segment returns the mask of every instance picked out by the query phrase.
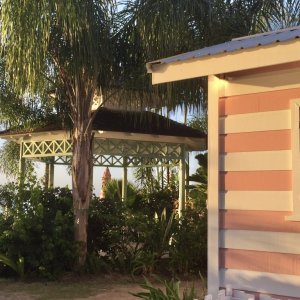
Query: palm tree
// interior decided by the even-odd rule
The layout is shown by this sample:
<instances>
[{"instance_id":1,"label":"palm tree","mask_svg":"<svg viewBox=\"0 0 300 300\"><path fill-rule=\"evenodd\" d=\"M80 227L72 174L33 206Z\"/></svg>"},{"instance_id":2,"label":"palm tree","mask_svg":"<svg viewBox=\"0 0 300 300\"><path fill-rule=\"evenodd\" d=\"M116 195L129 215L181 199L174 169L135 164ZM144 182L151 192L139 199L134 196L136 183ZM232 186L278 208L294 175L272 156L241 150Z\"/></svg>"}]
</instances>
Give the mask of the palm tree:
<instances>
[{"instance_id":1,"label":"palm tree","mask_svg":"<svg viewBox=\"0 0 300 300\"><path fill-rule=\"evenodd\" d=\"M108 84L111 65L112 26L112 15L114 11L114 0L99 1L87 0L83 1L69 0L62 1L56 0L38 1L6 0L1 3L2 45L6 63L6 73L16 92L21 95L28 94L34 95L42 93L44 89L43 81L46 78L53 82L61 97L66 99L69 107L72 124L72 141L73 145L72 176L73 203L75 219L75 240L81 243L79 265L83 266L86 256L86 242L87 210L89 206L91 191L92 153L92 141L93 137L91 124L93 116L91 110L92 102L96 89Z\"/></svg>"},{"instance_id":2,"label":"palm tree","mask_svg":"<svg viewBox=\"0 0 300 300\"><path fill-rule=\"evenodd\" d=\"M257 19L257 23L256 25L258 31L265 31L276 30L285 28L289 27L298 26L300 23L300 0L277 0L272 4L268 3L264 4L264 8L261 13Z\"/></svg>"}]
</instances>

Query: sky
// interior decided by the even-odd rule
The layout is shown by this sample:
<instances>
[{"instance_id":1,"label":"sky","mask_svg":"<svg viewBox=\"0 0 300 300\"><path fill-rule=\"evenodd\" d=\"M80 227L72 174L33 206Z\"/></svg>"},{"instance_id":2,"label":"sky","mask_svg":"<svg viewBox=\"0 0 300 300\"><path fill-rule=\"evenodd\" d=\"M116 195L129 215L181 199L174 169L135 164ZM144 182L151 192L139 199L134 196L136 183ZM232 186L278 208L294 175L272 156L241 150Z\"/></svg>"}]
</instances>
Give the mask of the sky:
<instances>
[{"instance_id":1,"label":"sky","mask_svg":"<svg viewBox=\"0 0 300 300\"><path fill-rule=\"evenodd\" d=\"M68 186L70 189L72 185L71 176L67 171L66 166L56 165L54 169L54 187L63 187ZM93 179L94 193L99 196L101 184L101 178L104 171L105 167L94 167L93 172ZM194 157L198 153L192 152L190 155L190 174L193 174L196 170L198 166L197 161ZM113 179L122 179L122 168L109 168ZM38 179L41 179L44 175L44 168L45 168L43 163L37 163L36 171ZM170 115L170 118L174 120L179 122L183 122L183 114L179 109L177 112ZM134 168L128 168L128 181L135 184L135 179L133 173ZM8 182L13 181L11 178L7 178L4 174L0 172L0 184L4 184ZM4 142L0 140L0 146Z\"/></svg>"}]
</instances>

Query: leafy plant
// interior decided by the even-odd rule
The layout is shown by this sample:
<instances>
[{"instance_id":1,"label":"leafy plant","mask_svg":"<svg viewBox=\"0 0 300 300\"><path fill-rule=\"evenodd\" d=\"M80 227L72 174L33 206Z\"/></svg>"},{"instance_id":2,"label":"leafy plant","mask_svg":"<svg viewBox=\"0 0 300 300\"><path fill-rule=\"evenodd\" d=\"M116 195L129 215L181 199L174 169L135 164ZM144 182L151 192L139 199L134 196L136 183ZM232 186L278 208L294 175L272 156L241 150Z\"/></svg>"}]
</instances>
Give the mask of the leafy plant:
<instances>
[{"instance_id":1,"label":"leafy plant","mask_svg":"<svg viewBox=\"0 0 300 300\"><path fill-rule=\"evenodd\" d=\"M17 185L11 184L7 186L0 187L0 203L3 203L4 210L0 212L0 252L5 254L11 261L5 260L6 264L10 263L10 267L17 272L26 274L32 276L45 277L51 279L63 272L72 270L73 265L77 255L77 245L73 240L73 226L72 199L71 192L67 189L63 189L43 190L41 187L24 185L24 189L18 189ZM0 273L5 275L5 268ZM26 189L30 186L30 190Z\"/></svg>"},{"instance_id":2,"label":"leafy plant","mask_svg":"<svg viewBox=\"0 0 300 300\"><path fill-rule=\"evenodd\" d=\"M15 262L11 259L2 254L0 254L0 262L9 267L13 270L21 277L25 276L24 275L24 257L21 257Z\"/></svg>"},{"instance_id":3,"label":"leafy plant","mask_svg":"<svg viewBox=\"0 0 300 300\"><path fill-rule=\"evenodd\" d=\"M206 208L200 209L193 209L189 208L183 212L183 216L177 224L176 228L174 228L172 236L172 243L169 248L170 262L169 268L175 273L185 274L190 273L198 274L201 270L205 275L207 264L207 217Z\"/></svg>"},{"instance_id":4,"label":"leafy plant","mask_svg":"<svg viewBox=\"0 0 300 300\"><path fill-rule=\"evenodd\" d=\"M156 279L159 283L163 285L165 289L165 292L160 288L155 287L151 282L146 279L145 278L145 283L140 286L146 290L146 292L132 293L131 294L136 297L139 298L147 300L181 300L179 299L186 300L193 300L197 297L194 288L188 289L184 290L182 299L180 296L180 282L178 281L174 281L174 279L168 282L169 281L162 280L157 277L156 278Z\"/></svg>"}]
</instances>

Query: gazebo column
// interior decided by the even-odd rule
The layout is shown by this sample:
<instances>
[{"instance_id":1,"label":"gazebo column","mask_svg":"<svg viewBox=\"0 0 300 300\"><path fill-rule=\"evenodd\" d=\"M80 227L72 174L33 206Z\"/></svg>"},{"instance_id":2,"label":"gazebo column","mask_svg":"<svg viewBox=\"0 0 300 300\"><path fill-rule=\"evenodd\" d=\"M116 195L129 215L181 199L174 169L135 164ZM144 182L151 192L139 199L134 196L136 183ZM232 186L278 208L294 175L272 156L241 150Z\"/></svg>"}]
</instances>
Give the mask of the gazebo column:
<instances>
[{"instance_id":1,"label":"gazebo column","mask_svg":"<svg viewBox=\"0 0 300 300\"><path fill-rule=\"evenodd\" d=\"M91 176L90 183L91 181L90 185L92 192L94 188L94 182L93 184L94 176L94 161L92 167L91 172Z\"/></svg>"},{"instance_id":2,"label":"gazebo column","mask_svg":"<svg viewBox=\"0 0 300 300\"><path fill-rule=\"evenodd\" d=\"M50 167L48 159L45 163L45 167L44 180L44 184L45 188L49 188L49 171Z\"/></svg>"},{"instance_id":3,"label":"gazebo column","mask_svg":"<svg viewBox=\"0 0 300 300\"><path fill-rule=\"evenodd\" d=\"M49 179L48 186L49 188L53 188L54 186L54 158L55 157L51 158L51 162L49 164Z\"/></svg>"},{"instance_id":4,"label":"gazebo column","mask_svg":"<svg viewBox=\"0 0 300 300\"><path fill-rule=\"evenodd\" d=\"M45 188L53 188L54 186L54 158L51 158L47 160L45 164L45 168L44 183Z\"/></svg>"},{"instance_id":5,"label":"gazebo column","mask_svg":"<svg viewBox=\"0 0 300 300\"><path fill-rule=\"evenodd\" d=\"M190 165L189 156L189 152L186 152L186 170L185 174L186 172L185 185L186 185L185 188L185 199L187 200L189 196L189 171Z\"/></svg>"},{"instance_id":6,"label":"gazebo column","mask_svg":"<svg viewBox=\"0 0 300 300\"><path fill-rule=\"evenodd\" d=\"M182 153L179 164L179 200L178 213L180 218L182 216L182 212L185 208L185 192L186 174L186 170L185 151L183 146L182 149Z\"/></svg>"},{"instance_id":7,"label":"gazebo column","mask_svg":"<svg viewBox=\"0 0 300 300\"><path fill-rule=\"evenodd\" d=\"M23 187L25 178L25 158L23 156L23 142L21 142L20 145L20 149L19 166L19 183L20 187Z\"/></svg>"},{"instance_id":8,"label":"gazebo column","mask_svg":"<svg viewBox=\"0 0 300 300\"><path fill-rule=\"evenodd\" d=\"M127 163L127 159L125 156L123 159L123 169L122 186L122 201L126 202L127 200L127 190L128 180L127 178L128 174Z\"/></svg>"}]
</instances>

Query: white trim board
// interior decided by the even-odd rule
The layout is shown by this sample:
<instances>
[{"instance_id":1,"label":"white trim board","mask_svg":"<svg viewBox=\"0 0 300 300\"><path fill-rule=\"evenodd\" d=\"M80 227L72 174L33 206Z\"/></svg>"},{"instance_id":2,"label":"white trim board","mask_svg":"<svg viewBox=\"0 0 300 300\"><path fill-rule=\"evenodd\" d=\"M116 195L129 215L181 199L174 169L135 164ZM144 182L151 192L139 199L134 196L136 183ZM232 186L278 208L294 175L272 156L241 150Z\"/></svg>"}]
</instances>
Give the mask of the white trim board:
<instances>
[{"instance_id":1,"label":"white trim board","mask_svg":"<svg viewBox=\"0 0 300 300\"><path fill-rule=\"evenodd\" d=\"M280 274L276 274L263 272L248 271L229 269L220 269L220 286L225 286L230 283L234 289L238 289L242 290L253 291L263 293L268 293L276 295L280 295L294 297L299 297L300 293L300 276Z\"/></svg>"},{"instance_id":2,"label":"white trim board","mask_svg":"<svg viewBox=\"0 0 300 300\"><path fill-rule=\"evenodd\" d=\"M281 151L267 151L245 152L236 152L224 154L220 155L220 171L256 171L265 170L292 170L292 158L291 151L287 150Z\"/></svg>"},{"instance_id":3,"label":"white trim board","mask_svg":"<svg viewBox=\"0 0 300 300\"><path fill-rule=\"evenodd\" d=\"M300 99L291 100L290 105L291 109L290 109L292 128L292 165L293 169L292 176L293 198L293 216L287 219L293 220L300 221L300 187L299 183L300 177L300 146L299 133L300 135L299 127L299 123L300 103Z\"/></svg>"},{"instance_id":4,"label":"white trim board","mask_svg":"<svg viewBox=\"0 0 300 300\"><path fill-rule=\"evenodd\" d=\"M225 96L227 97L241 95L257 93L268 92L279 90L283 90L296 88L300 88L300 68L294 69L288 69L284 70L267 72L263 73L240 76L228 78L227 83L225 86Z\"/></svg>"},{"instance_id":5,"label":"white trim board","mask_svg":"<svg viewBox=\"0 0 300 300\"><path fill-rule=\"evenodd\" d=\"M226 192L222 192L219 197L220 201L220 209L246 210L251 210L274 211L292 211L293 206L292 203L292 191L228 191Z\"/></svg>"},{"instance_id":6,"label":"white trim board","mask_svg":"<svg viewBox=\"0 0 300 300\"><path fill-rule=\"evenodd\" d=\"M221 117L219 125L220 127L220 134L236 133L247 132L252 132L263 131L276 130L291 129L291 117L290 110L281 110L277 111L273 111L252 113L244 114L230 115L225 117Z\"/></svg>"},{"instance_id":7,"label":"white trim board","mask_svg":"<svg viewBox=\"0 0 300 300\"><path fill-rule=\"evenodd\" d=\"M208 199L207 203L208 211L208 244L207 248L208 254L208 293L216 297L219 289L219 262L218 258L219 248L219 190L218 191L219 183L219 132L218 128L219 118L219 103L220 89L222 85L222 81L216 76L209 76L208 81L208 133L209 131L208 140Z\"/></svg>"},{"instance_id":8,"label":"white trim board","mask_svg":"<svg viewBox=\"0 0 300 300\"><path fill-rule=\"evenodd\" d=\"M228 73L243 70L248 70L257 68L282 64L298 61L300 60L299 46L299 40L295 40L284 43L267 45L250 49L237 51L232 53L222 53L217 55L191 59L184 61L179 61L167 64L155 64L151 65L152 80L152 84L156 84L211 75Z\"/></svg>"},{"instance_id":9,"label":"white trim board","mask_svg":"<svg viewBox=\"0 0 300 300\"><path fill-rule=\"evenodd\" d=\"M247 250L251 250L273 252L281 253L300 254L300 233L273 232L260 231L240 230L222 229L224 230L220 230L220 248L238 249ZM300 295L300 289L299 292Z\"/></svg>"}]
</instances>

